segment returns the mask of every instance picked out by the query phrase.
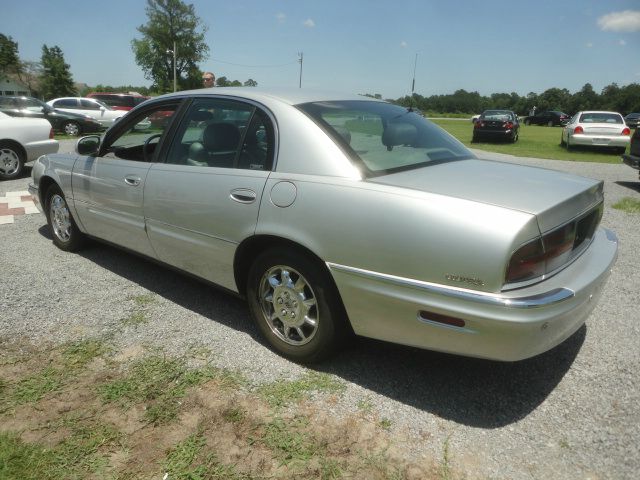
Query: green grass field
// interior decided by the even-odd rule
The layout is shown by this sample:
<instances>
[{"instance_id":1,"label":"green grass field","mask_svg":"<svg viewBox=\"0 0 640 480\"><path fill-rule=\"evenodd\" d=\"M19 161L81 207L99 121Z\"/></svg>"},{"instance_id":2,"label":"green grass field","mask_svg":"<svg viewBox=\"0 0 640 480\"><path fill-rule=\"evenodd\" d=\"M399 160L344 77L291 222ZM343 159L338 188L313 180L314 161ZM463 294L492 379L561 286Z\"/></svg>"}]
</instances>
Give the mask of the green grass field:
<instances>
[{"instance_id":1,"label":"green grass field","mask_svg":"<svg viewBox=\"0 0 640 480\"><path fill-rule=\"evenodd\" d=\"M443 128L467 146L476 149L512 155L522 157L531 157L569 161L608 163L620 163L620 155L611 150L601 149L574 148L570 153L560 145L562 127L530 126L520 125L518 142L514 144L508 143L471 143L473 124L469 121L441 119L436 119L432 121Z\"/></svg>"}]
</instances>

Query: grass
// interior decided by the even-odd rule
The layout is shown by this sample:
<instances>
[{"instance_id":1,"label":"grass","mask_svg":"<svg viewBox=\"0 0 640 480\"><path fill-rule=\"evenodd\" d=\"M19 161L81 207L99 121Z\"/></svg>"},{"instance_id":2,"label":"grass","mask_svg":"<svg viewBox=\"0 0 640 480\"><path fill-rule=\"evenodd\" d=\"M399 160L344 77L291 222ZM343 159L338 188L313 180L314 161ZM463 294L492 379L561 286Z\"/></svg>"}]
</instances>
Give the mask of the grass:
<instances>
[{"instance_id":1,"label":"grass","mask_svg":"<svg viewBox=\"0 0 640 480\"><path fill-rule=\"evenodd\" d=\"M169 357L161 352L139 353L131 361L129 353L138 349L127 348L127 357L101 339L84 339L57 347L13 346L3 353L0 371L0 479L112 478L117 479L149 478L243 480L270 478L288 478L333 480L347 478L404 479L409 465L403 458L389 455L391 420L364 419L361 412L343 418L327 411L327 406L335 397L307 399L315 393L340 394L345 385L328 374L310 371L294 381L279 381L255 387L238 375L205 363L202 367L192 369L191 364L203 365L201 357L211 357L211 352L203 346L196 346L184 357ZM436 459L411 465L416 478L434 479ZM368 398L359 408L364 412L373 409ZM137 303L148 305L147 300L140 299Z\"/></svg>"},{"instance_id":2,"label":"grass","mask_svg":"<svg viewBox=\"0 0 640 480\"><path fill-rule=\"evenodd\" d=\"M316 372L309 372L299 379L294 381L288 381L282 380L261 386L258 390L262 397L273 407L281 407L299 401L306 395L313 391L328 393L336 393L340 392L344 389L344 385L329 375Z\"/></svg>"},{"instance_id":3,"label":"grass","mask_svg":"<svg viewBox=\"0 0 640 480\"><path fill-rule=\"evenodd\" d=\"M468 147L481 150L512 155L520 157L530 157L559 160L587 162L610 163L620 163L620 155L610 150L590 149L582 149L574 148L570 152L560 145L562 127L527 126L521 123L519 133L519 140L515 144L494 142L490 143L471 143L473 128L471 121L436 119L432 121L440 126Z\"/></svg>"},{"instance_id":4,"label":"grass","mask_svg":"<svg viewBox=\"0 0 640 480\"><path fill-rule=\"evenodd\" d=\"M628 197L624 197L624 198L612 206L612 208L620 210L625 212L634 214L636 213L640 213L640 200Z\"/></svg>"}]
</instances>

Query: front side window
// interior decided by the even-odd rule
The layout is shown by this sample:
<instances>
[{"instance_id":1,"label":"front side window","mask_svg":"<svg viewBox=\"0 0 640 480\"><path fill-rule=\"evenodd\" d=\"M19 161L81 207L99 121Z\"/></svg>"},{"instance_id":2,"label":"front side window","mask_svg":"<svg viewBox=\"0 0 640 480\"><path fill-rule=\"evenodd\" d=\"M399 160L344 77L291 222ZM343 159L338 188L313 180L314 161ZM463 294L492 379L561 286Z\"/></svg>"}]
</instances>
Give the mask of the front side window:
<instances>
[{"instance_id":1,"label":"front side window","mask_svg":"<svg viewBox=\"0 0 640 480\"><path fill-rule=\"evenodd\" d=\"M271 169L273 136L268 117L252 105L224 99L201 98L194 101L186 113L177 132L172 146L167 158L167 163L199 167L234 168L265 170Z\"/></svg>"},{"instance_id":2,"label":"front side window","mask_svg":"<svg viewBox=\"0 0 640 480\"><path fill-rule=\"evenodd\" d=\"M473 154L461 143L435 124L406 108L382 102L366 101L337 101L333 102L315 102L296 106L308 115L317 123L340 145L344 148L358 167L368 176L382 175L398 171L422 167L431 163L475 158Z\"/></svg>"},{"instance_id":3,"label":"front side window","mask_svg":"<svg viewBox=\"0 0 640 480\"><path fill-rule=\"evenodd\" d=\"M86 99L81 99L80 101L82 109L89 110L99 110L102 106L99 102Z\"/></svg>"},{"instance_id":4,"label":"front side window","mask_svg":"<svg viewBox=\"0 0 640 480\"><path fill-rule=\"evenodd\" d=\"M180 103L158 105L153 108L139 112L135 117L127 118L126 123L119 124L113 136L107 136L101 150L101 156L118 158L137 161L155 161L155 151L170 122L159 124L153 124L148 118L159 112L175 112Z\"/></svg>"}]
</instances>

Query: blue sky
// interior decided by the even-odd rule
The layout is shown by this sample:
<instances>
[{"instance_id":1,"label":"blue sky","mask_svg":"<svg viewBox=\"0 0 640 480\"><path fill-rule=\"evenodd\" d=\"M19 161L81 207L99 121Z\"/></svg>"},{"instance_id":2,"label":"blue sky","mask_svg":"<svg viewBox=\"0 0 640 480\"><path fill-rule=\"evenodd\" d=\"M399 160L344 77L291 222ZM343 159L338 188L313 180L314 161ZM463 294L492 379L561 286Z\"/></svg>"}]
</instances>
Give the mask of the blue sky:
<instances>
[{"instance_id":1,"label":"blue sky","mask_svg":"<svg viewBox=\"0 0 640 480\"><path fill-rule=\"evenodd\" d=\"M415 91L421 95L448 94L460 88L486 95L499 92L538 93L555 86L576 92L588 81L598 93L606 84L640 83L640 0L544 0L507 2L467 0L338 0L193 0L196 13L209 28L205 38L211 50L210 58L199 66L233 80L255 79L260 86L298 86L299 69L298 52L304 52L302 85L309 87L357 93L379 93L385 98L396 98L410 93L416 54L417 60ZM79 1L26 0L3 2L0 32L18 42L20 58L39 61L43 44L61 47L75 81L95 85L151 85L134 61L130 40L140 36L135 27L147 22L144 0Z\"/></svg>"}]
</instances>

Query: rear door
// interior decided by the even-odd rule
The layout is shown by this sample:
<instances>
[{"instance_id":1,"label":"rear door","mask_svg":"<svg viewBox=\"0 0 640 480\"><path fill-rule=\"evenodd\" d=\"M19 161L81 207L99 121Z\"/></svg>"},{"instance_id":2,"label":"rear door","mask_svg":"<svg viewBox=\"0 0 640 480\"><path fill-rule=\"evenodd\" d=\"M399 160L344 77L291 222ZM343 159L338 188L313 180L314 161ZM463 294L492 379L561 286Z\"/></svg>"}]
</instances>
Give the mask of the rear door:
<instances>
[{"instance_id":1,"label":"rear door","mask_svg":"<svg viewBox=\"0 0 640 480\"><path fill-rule=\"evenodd\" d=\"M159 259L169 264L232 290L236 290L233 268L233 260L236 248L242 240L254 234L264 187L273 163L275 137L273 125L269 115L257 105L235 100L208 97L195 99L187 111L168 149L164 163L155 163L149 171L145 187L144 210L150 242Z\"/></svg>"},{"instance_id":2,"label":"rear door","mask_svg":"<svg viewBox=\"0 0 640 480\"><path fill-rule=\"evenodd\" d=\"M72 175L72 187L75 207L79 218L89 234L146 255L156 257L147 238L143 213L143 198L145 184L149 170L156 158L156 148L164 138L167 132L167 125L155 128L150 127L147 117L157 111L177 110L178 104L175 100L169 104L157 104L153 107L141 111L106 136L97 156L80 156L75 163Z\"/></svg>"}]
</instances>

